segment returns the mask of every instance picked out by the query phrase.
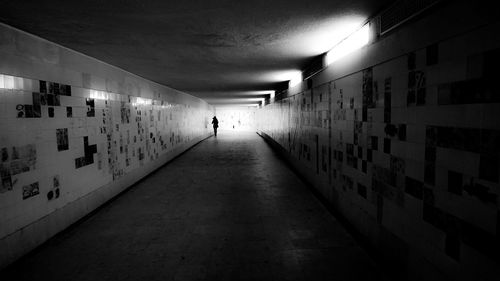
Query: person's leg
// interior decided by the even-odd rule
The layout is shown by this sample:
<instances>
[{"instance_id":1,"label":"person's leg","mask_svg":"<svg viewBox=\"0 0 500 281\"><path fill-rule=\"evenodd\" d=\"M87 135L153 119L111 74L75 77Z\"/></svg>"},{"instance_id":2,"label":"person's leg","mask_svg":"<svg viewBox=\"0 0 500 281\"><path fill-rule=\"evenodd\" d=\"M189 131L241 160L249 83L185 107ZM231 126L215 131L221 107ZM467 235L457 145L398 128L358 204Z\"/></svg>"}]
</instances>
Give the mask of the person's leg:
<instances>
[{"instance_id":1,"label":"person's leg","mask_svg":"<svg viewBox=\"0 0 500 281\"><path fill-rule=\"evenodd\" d=\"M214 134L216 138L217 135L217 127L214 127Z\"/></svg>"}]
</instances>

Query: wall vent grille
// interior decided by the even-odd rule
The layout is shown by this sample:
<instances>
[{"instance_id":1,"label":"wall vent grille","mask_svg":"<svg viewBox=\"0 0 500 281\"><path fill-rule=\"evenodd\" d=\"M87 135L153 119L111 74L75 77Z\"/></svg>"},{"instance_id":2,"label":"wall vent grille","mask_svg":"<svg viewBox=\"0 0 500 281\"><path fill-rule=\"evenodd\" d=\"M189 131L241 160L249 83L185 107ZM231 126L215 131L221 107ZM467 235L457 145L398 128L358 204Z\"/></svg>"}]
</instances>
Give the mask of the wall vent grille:
<instances>
[{"instance_id":1,"label":"wall vent grille","mask_svg":"<svg viewBox=\"0 0 500 281\"><path fill-rule=\"evenodd\" d=\"M416 16L427 9L441 1L439 0L400 0L395 3L390 7L381 13L380 18L380 34L382 35L387 32L395 28L405 22Z\"/></svg>"}]
</instances>

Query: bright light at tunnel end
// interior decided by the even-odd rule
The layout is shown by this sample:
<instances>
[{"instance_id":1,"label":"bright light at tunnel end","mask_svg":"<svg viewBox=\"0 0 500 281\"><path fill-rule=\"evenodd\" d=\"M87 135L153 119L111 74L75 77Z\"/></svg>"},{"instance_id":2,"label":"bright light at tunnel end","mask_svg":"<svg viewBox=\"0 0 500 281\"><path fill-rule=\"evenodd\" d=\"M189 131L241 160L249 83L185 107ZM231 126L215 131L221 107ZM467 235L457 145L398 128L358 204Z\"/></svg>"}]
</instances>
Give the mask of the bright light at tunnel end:
<instances>
[{"instance_id":1,"label":"bright light at tunnel end","mask_svg":"<svg viewBox=\"0 0 500 281\"><path fill-rule=\"evenodd\" d=\"M341 58L356 50L357 50L368 44L369 40L369 24L366 24L345 39L335 46L329 51L326 53L325 60L325 65L327 66L331 64Z\"/></svg>"}]
</instances>

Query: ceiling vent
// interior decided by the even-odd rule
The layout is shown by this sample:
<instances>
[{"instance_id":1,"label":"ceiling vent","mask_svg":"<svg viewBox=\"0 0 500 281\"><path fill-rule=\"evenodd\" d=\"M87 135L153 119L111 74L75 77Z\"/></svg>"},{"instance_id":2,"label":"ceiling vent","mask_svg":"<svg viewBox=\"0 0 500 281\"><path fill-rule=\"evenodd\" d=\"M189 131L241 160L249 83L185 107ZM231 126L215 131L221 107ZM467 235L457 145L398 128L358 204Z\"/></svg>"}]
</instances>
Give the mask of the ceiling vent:
<instances>
[{"instance_id":1,"label":"ceiling vent","mask_svg":"<svg viewBox=\"0 0 500 281\"><path fill-rule=\"evenodd\" d=\"M380 35L382 35L397 27L405 22L409 20L441 1L439 0L400 0L395 3L387 9L381 13L379 18L380 24Z\"/></svg>"}]
</instances>

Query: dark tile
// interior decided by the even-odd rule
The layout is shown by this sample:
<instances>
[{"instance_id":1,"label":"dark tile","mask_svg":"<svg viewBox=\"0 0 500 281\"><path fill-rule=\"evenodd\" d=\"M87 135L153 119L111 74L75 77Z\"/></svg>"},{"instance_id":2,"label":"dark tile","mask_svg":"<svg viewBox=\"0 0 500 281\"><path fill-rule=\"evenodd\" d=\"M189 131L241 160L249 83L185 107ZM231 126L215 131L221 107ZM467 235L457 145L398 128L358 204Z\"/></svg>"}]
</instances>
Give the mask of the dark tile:
<instances>
[{"instance_id":1,"label":"dark tile","mask_svg":"<svg viewBox=\"0 0 500 281\"><path fill-rule=\"evenodd\" d=\"M375 81L370 77L364 77L364 81L363 79L364 84L362 93L363 95L362 106L364 110L368 108L373 108L377 105L374 99L374 94L377 90L377 86L376 81Z\"/></svg>"},{"instance_id":2,"label":"dark tile","mask_svg":"<svg viewBox=\"0 0 500 281\"><path fill-rule=\"evenodd\" d=\"M372 153L373 155L372 150L373 149L367 149L367 160L368 162L372 162L373 161L372 158Z\"/></svg>"},{"instance_id":3,"label":"dark tile","mask_svg":"<svg viewBox=\"0 0 500 281\"><path fill-rule=\"evenodd\" d=\"M52 94L47 94L47 105L51 106L55 106L56 105L55 102L55 96Z\"/></svg>"},{"instance_id":4,"label":"dark tile","mask_svg":"<svg viewBox=\"0 0 500 281\"><path fill-rule=\"evenodd\" d=\"M461 81L455 82L450 84L450 104L461 104L476 103L476 99L474 93L482 87L479 83L477 79L470 79L472 80Z\"/></svg>"},{"instance_id":5,"label":"dark tile","mask_svg":"<svg viewBox=\"0 0 500 281\"><path fill-rule=\"evenodd\" d=\"M425 149L425 161L426 161L430 162L435 163L436 159L436 148L432 146L426 146Z\"/></svg>"},{"instance_id":6,"label":"dark tile","mask_svg":"<svg viewBox=\"0 0 500 281\"><path fill-rule=\"evenodd\" d=\"M40 96L40 104L43 105L47 105L47 94L45 93L41 93Z\"/></svg>"},{"instance_id":7,"label":"dark tile","mask_svg":"<svg viewBox=\"0 0 500 281\"><path fill-rule=\"evenodd\" d=\"M484 79L490 82L496 83L498 79L498 67L500 64L500 48L490 50L484 53L483 75Z\"/></svg>"},{"instance_id":8,"label":"dark tile","mask_svg":"<svg viewBox=\"0 0 500 281\"><path fill-rule=\"evenodd\" d=\"M40 118L41 116L41 98L40 93L34 92L32 93L33 111L33 117L36 118Z\"/></svg>"},{"instance_id":9,"label":"dark tile","mask_svg":"<svg viewBox=\"0 0 500 281\"><path fill-rule=\"evenodd\" d=\"M385 134L391 137L395 137L398 131L398 130L396 126L392 124L386 124L384 128L384 130Z\"/></svg>"},{"instance_id":10,"label":"dark tile","mask_svg":"<svg viewBox=\"0 0 500 281\"><path fill-rule=\"evenodd\" d=\"M391 102L392 84L392 79L393 78L389 77L384 80L384 107L391 107Z\"/></svg>"},{"instance_id":11,"label":"dark tile","mask_svg":"<svg viewBox=\"0 0 500 281\"><path fill-rule=\"evenodd\" d=\"M498 237L485 231L470 223L462 220L460 220L460 232L461 238L463 243L468 245L482 253L493 260L500 261L500 244L498 241Z\"/></svg>"},{"instance_id":12,"label":"dark tile","mask_svg":"<svg viewBox=\"0 0 500 281\"><path fill-rule=\"evenodd\" d=\"M500 96L495 93L495 86L493 80L489 80L485 78L479 78L475 79L472 79L450 83L449 86L449 99L446 98L447 91L440 93L438 87L438 102L441 104L464 104L487 103L496 103L500 102Z\"/></svg>"},{"instance_id":13,"label":"dark tile","mask_svg":"<svg viewBox=\"0 0 500 281\"><path fill-rule=\"evenodd\" d=\"M416 93L414 89L408 89L407 96L407 105L410 105L416 103Z\"/></svg>"},{"instance_id":14,"label":"dark tile","mask_svg":"<svg viewBox=\"0 0 500 281\"><path fill-rule=\"evenodd\" d=\"M419 181L406 176L405 179L405 192L409 194L418 199L422 200L423 198L423 183Z\"/></svg>"},{"instance_id":15,"label":"dark tile","mask_svg":"<svg viewBox=\"0 0 500 281\"><path fill-rule=\"evenodd\" d=\"M50 82L49 83L49 93L51 93L55 95L59 95L59 85L58 83Z\"/></svg>"},{"instance_id":16,"label":"dark tile","mask_svg":"<svg viewBox=\"0 0 500 281\"><path fill-rule=\"evenodd\" d=\"M490 154L490 156L499 155L500 155L500 149L499 151L500 143L500 131L496 130L481 129L480 134L481 134L480 141L480 153L485 154Z\"/></svg>"},{"instance_id":17,"label":"dark tile","mask_svg":"<svg viewBox=\"0 0 500 281\"><path fill-rule=\"evenodd\" d=\"M384 123L391 123L391 109L390 107L388 108L384 108Z\"/></svg>"},{"instance_id":18,"label":"dark tile","mask_svg":"<svg viewBox=\"0 0 500 281\"><path fill-rule=\"evenodd\" d=\"M493 182L497 183L499 179L500 168L499 167L499 158L497 155L485 154L481 154L480 157L479 174L479 178Z\"/></svg>"},{"instance_id":19,"label":"dark tile","mask_svg":"<svg viewBox=\"0 0 500 281\"><path fill-rule=\"evenodd\" d=\"M354 132L357 134L362 134L363 132L362 127L363 129L363 122L359 121L354 121Z\"/></svg>"},{"instance_id":20,"label":"dark tile","mask_svg":"<svg viewBox=\"0 0 500 281\"><path fill-rule=\"evenodd\" d=\"M48 107L48 116L51 118L55 117L54 116L54 108L52 107Z\"/></svg>"},{"instance_id":21,"label":"dark tile","mask_svg":"<svg viewBox=\"0 0 500 281\"><path fill-rule=\"evenodd\" d=\"M427 162L426 160L425 164L424 177L424 182L428 184L433 186L435 183L435 164L431 162Z\"/></svg>"},{"instance_id":22,"label":"dark tile","mask_svg":"<svg viewBox=\"0 0 500 281\"><path fill-rule=\"evenodd\" d=\"M435 147L437 144L438 127L432 126L427 126L426 129L426 148L427 146L431 147Z\"/></svg>"},{"instance_id":23,"label":"dark tile","mask_svg":"<svg viewBox=\"0 0 500 281\"><path fill-rule=\"evenodd\" d=\"M426 73L423 71L415 71L415 86L418 90L419 89L426 87Z\"/></svg>"},{"instance_id":24,"label":"dark tile","mask_svg":"<svg viewBox=\"0 0 500 281\"><path fill-rule=\"evenodd\" d=\"M39 81L40 93L47 93L47 85L46 81L41 80Z\"/></svg>"},{"instance_id":25,"label":"dark tile","mask_svg":"<svg viewBox=\"0 0 500 281\"><path fill-rule=\"evenodd\" d=\"M354 155L354 146L353 144L347 143L346 146L346 154L349 155Z\"/></svg>"},{"instance_id":26,"label":"dark tile","mask_svg":"<svg viewBox=\"0 0 500 281\"><path fill-rule=\"evenodd\" d=\"M69 148L68 133L68 129L66 128L62 128L64 129L56 129L56 135L57 145L58 151L62 151L70 149Z\"/></svg>"},{"instance_id":27,"label":"dark tile","mask_svg":"<svg viewBox=\"0 0 500 281\"><path fill-rule=\"evenodd\" d=\"M473 178L471 178L469 182L465 183L463 186L463 190L469 195L477 198L483 202L485 203L489 203L496 204L497 200L497 196L494 192L490 192L489 188L488 187L483 185L476 182L475 183Z\"/></svg>"},{"instance_id":28,"label":"dark tile","mask_svg":"<svg viewBox=\"0 0 500 281\"><path fill-rule=\"evenodd\" d=\"M378 150L378 137L376 136L370 136L370 143L371 147L369 147L373 150Z\"/></svg>"},{"instance_id":29,"label":"dark tile","mask_svg":"<svg viewBox=\"0 0 500 281\"><path fill-rule=\"evenodd\" d=\"M377 194L377 221L380 225L382 223L383 215L383 202L384 200L382 195L381 194Z\"/></svg>"},{"instance_id":30,"label":"dark tile","mask_svg":"<svg viewBox=\"0 0 500 281\"><path fill-rule=\"evenodd\" d=\"M407 66L408 70L414 70L416 67L416 53L414 52L407 54Z\"/></svg>"},{"instance_id":31,"label":"dark tile","mask_svg":"<svg viewBox=\"0 0 500 281\"><path fill-rule=\"evenodd\" d=\"M1 150L1 162L7 162L9 160L9 156L8 149L5 147L4 146Z\"/></svg>"},{"instance_id":32,"label":"dark tile","mask_svg":"<svg viewBox=\"0 0 500 281\"><path fill-rule=\"evenodd\" d=\"M23 115L27 118L34 118L33 106L31 105L26 105L28 104L24 105L24 111L25 115Z\"/></svg>"},{"instance_id":33,"label":"dark tile","mask_svg":"<svg viewBox=\"0 0 500 281\"><path fill-rule=\"evenodd\" d=\"M424 203L423 206L423 220L427 222L437 228L441 230L446 230L446 219L447 215L444 212L430 204Z\"/></svg>"},{"instance_id":34,"label":"dark tile","mask_svg":"<svg viewBox=\"0 0 500 281\"><path fill-rule=\"evenodd\" d=\"M455 194L460 195L462 195L463 177L464 176L460 173L452 171L448 171L448 191Z\"/></svg>"},{"instance_id":35,"label":"dark tile","mask_svg":"<svg viewBox=\"0 0 500 281\"><path fill-rule=\"evenodd\" d=\"M357 157L351 155L347 155L346 160L346 164L351 167L357 169L358 167L358 158L355 158Z\"/></svg>"},{"instance_id":36,"label":"dark tile","mask_svg":"<svg viewBox=\"0 0 500 281\"><path fill-rule=\"evenodd\" d=\"M497 216L496 214L497 218L496 229L497 238L500 238L500 210L497 210Z\"/></svg>"},{"instance_id":37,"label":"dark tile","mask_svg":"<svg viewBox=\"0 0 500 281\"><path fill-rule=\"evenodd\" d=\"M427 204L434 206L435 202L435 199L434 194L432 189L425 187L423 189L423 201Z\"/></svg>"},{"instance_id":38,"label":"dark tile","mask_svg":"<svg viewBox=\"0 0 500 281\"><path fill-rule=\"evenodd\" d=\"M460 260L460 241L458 235L452 234L448 234L446 235L445 244L445 253L449 256L458 261Z\"/></svg>"},{"instance_id":39,"label":"dark tile","mask_svg":"<svg viewBox=\"0 0 500 281\"><path fill-rule=\"evenodd\" d=\"M436 145L440 147L455 149L460 150L464 150L474 152L479 152L481 147L480 143L481 133L481 129L467 128L443 127L436 127L437 131L436 141Z\"/></svg>"},{"instance_id":40,"label":"dark tile","mask_svg":"<svg viewBox=\"0 0 500 281\"><path fill-rule=\"evenodd\" d=\"M418 88L417 92L416 105L425 105L426 101L426 88L424 87L422 88Z\"/></svg>"},{"instance_id":41,"label":"dark tile","mask_svg":"<svg viewBox=\"0 0 500 281\"><path fill-rule=\"evenodd\" d=\"M391 172L396 174L400 174L404 175L405 174L405 170L406 162L404 158L398 157L391 155L390 158L390 170Z\"/></svg>"},{"instance_id":42,"label":"dark tile","mask_svg":"<svg viewBox=\"0 0 500 281\"><path fill-rule=\"evenodd\" d=\"M417 83L416 80L416 72L414 71L410 71L408 74L408 87L409 89L414 88L415 88Z\"/></svg>"},{"instance_id":43,"label":"dark tile","mask_svg":"<svg viewBox=\"0 0 500 281\"><path fill-rule=\"evenodd\" d=\"M363 173L367 173L367 161L363 160L362 161L362 171Z\"/></svg>"},{"instance_id":44,"label":"dark tile","mask_svg":"<svg viewBox=\"0 0 500 281\"><path fill-rule=\"evenodd\" d=\"M88 98L86 99L87 111L87 117L95 117L95 106L94 99Z\"/></svg>"},{"instance_id":45,"label":"dark tile","mask_svg":"<svg viewBox=\"0 0 500 281\"><path fill-rule=\"evenodd\" d=\"M6 168L2 165L0 165L0 181L1 179L0 186L0 192L11 191L13 188L12 176L10 170ZM6 161L5 152L6 154L6 148L2 148L2 161Z\"/></svg>"},{"instance_id":46,"label":"dark tile","mask_svg":"<svg viewBox=\"0 0 500 281\"><path fill-rule=\"evenodd\" d=\"M59 86L59 94L62 95L67 96L71 96L71 87L69 85L61 84Z\"/></svg>"},{"instance_id":47,"label":"dark tile","mask_svg":"<svg viewBox=\"0 0 500 281\"><path fill-rule=\"evenodd\" d=\"M427 66L433 65L438 63L439 57L439 49L438 44L434 44L429 46L426 48L426 62Z\"/></svg>"},{"instance_id":48,"label":"dark tile","mask_svg":"<svg viewBox=\"0 0 500 281\"><path fill-rule=\"evenodd\" d=\"M333 153L333 157L335 161L342 162L342 159L340 158L342 158L340 154L341 154L341 152L337 150L334 150Z\"/></svg>"},{"instance_id":49,"label":"dark tile","mask_svg":"<svg viewBox=\"0 0 500 281\"><path fill-rule=\"evenodd\" d=\"M438 99L438 105L446 105L451 104L451 84L447 83L439 85L438 86L438 93L437 91Z\"/></svg>"},{"instance_id":50,"label":"dark tile","mask_svg":"<svg viewBox=\"0 0 500 281\"><path fill-rule=\"evenodd\" d=\"M67 117L70 118L72 117L72 107L66 107L66 109Z\"/></svg>"},{"instance_id":51,"label":"dark tile","mask_svg":"<svg viewBox=\"0 0 500 281\"><path fill-rule=\"evenodd\" d=\"M75 161L75 168L77 169L82 167L86 165L85 162L85 157L78 157L80 158L76 158Z\"/></svg>"},{"instance_id":52,"label":"dark tile","mask_svg":"<svg viewBox=\"0 0 500 281\"><path fill-rule=\"evenodd\" d=\"M391 153L391 139L388 138L384 138L384 145L383 152L389 154Z\"/></svg>"},{"instance_id":53,"label":"dark tile","mask_svg":"<svg viewBox=\"0 0 500 281\"><path fill-rule=\"evenodd\" d=\"M373 71L371 67L364 70L363 71L362 90L363 96L372 96L373 92Z\"/></svg>"},{"instance_id":54,"label":"dark tile","mask_svg":"<svg viewBox=\"0 0 500 281\"><path fill-rule=\"evenodd\" d=\"M402 141L406 141L406 124L400 124L398 127L398 139Z\"/></svg>"},{"instance_id":55,"label":"dark tile","mask_svg":"<svg viewBox=\"0 0 500 281\"><path fill-rule=\"evenodd\" d=\"M366 186L363 185L359 183L357 185L357 191L359 195L366 199L367 197L367 190Z\"/></svg>"}]
</instances>

